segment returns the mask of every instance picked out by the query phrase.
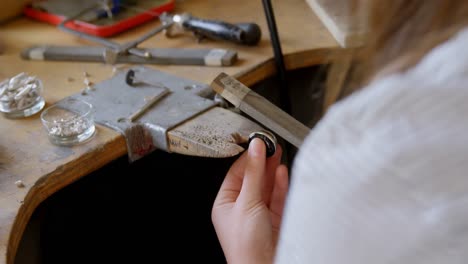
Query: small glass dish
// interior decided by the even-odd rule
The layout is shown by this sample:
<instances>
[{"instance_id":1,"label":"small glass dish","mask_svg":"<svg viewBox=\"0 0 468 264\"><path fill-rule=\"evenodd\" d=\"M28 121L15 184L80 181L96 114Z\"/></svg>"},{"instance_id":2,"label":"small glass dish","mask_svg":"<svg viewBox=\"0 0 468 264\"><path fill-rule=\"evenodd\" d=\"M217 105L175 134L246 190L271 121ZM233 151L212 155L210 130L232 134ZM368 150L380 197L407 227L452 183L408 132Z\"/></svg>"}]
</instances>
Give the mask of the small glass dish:
<instances>
[{"instance_id":1,"label":"small glass dish","mask_svg":"<svg viewBox=\"0 0 468 264\"><path fill-rule=\"evenodd\" d=\"M69 146L79 144L89 140L95 133L95 130L93 107L90 103L74 98L67 98L47 108L41 113L41 120L48 134L49 139L53 144L63 146Z\"/></svg>"},{"instance_id":2,"label":"small glass dish","mask_svg":"<svg viewBox=\"0 0 468 264\"><path fill-rule=\"evenodd\" d=\"M18 118L27 117L35 114L42 110L45 105L45 99L42 97L43 87L41 80L33 76L29 76L23 72L13 77L0 82L0 113L1 111L6 118Z\"/></svg>"}]
</instances>

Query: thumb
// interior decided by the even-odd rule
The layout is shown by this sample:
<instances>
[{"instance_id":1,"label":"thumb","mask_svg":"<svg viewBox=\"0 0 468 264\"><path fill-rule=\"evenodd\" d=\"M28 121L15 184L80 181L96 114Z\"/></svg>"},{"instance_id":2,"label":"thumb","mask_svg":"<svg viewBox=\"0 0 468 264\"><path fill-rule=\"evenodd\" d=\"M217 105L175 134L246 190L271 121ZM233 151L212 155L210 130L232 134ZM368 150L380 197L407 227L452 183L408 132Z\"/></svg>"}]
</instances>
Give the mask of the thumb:
<instances>
[{"instance_id":1,"label":"thumb","mask_svg":"<svg viewBox=\"0 0 468 264\"><path fill-rule=\"evenodd\" d=\"M261 201L265 175L266 157L266 147L264 143L261 139L256 138L251 141L249 145L248 152L241 191L239 197L241 203L246 204L252 202Z\"/></svg>"}]
</instances>

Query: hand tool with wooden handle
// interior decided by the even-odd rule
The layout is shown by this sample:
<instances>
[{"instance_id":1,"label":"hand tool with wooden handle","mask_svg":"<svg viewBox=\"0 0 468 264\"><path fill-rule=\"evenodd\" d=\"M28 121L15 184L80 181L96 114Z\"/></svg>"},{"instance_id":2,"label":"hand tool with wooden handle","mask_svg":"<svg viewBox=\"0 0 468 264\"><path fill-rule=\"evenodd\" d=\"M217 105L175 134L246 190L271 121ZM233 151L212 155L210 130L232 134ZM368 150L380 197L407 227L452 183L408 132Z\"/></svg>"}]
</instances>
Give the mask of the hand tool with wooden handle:
<instances>
[{"instance_id":1,"label":"hand tool with wooden handle","mask_svg":"<svg viewBox=\"0 0 468 264\"><path fill-rule=\"evenodd\" d=\"M53 61L75 61L105 63L114 63L118 64L122 63L139 64L176 65L186 65L209 66L213 67L220 66L232 66L238 61L238 55L236 51L223 49L190 49L168 48L161 48L145 49L143 50L151 55L147 57L138 56L131 54L115 54L114 52L106 53L110 50L104 47L84 46L65 46L45 45L31 46L21 52L21 57L26 60ZM113 55L117 55L112 59Z\"/></svg>"},{"instance_id":2,"label":"hand tool with wooden handle","mask_svg":"<svg viewBox=\"0 0 468 264\"><path fill-rule=\"evenodd\" d=\"M220 73L211 84L212 89L236 107L263 125L271 130L296 147L299 148L310 129L306 126L285 112L275 105L234 78L224 73Z\"/></svg>"}]
</instances>

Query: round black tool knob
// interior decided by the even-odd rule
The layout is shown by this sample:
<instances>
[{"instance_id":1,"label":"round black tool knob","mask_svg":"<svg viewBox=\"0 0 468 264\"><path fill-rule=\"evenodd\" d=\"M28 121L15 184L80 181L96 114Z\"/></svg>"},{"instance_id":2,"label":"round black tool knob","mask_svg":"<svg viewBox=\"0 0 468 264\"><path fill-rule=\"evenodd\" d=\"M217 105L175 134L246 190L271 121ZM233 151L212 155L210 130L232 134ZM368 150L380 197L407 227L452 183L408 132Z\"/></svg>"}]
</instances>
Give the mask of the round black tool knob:
<instances>
[{"instance_id":1,"label":"round black tool knob","mask_svg":"<svg viewBox=\"0 0 468 264\"><path fill-rule=\"evenodd\" d=\"M266 156L269 157L273 156L276 151L276 146L277 142L276 138L271 132L265 131L258 131L250 134L248 143L250 144L251 141L255 138L259 138L265 143L266 149Z\"/></svg>"},{"instance_id":2,"label":"round black tool knob","mask_svg":"<svg viewBox=\"0 0 468 264\"><path fill-rule=\"evenodd\" d=\"M243 30L243 33L241 37L241 44L244 44L252 46L258 44L261 38L261 30L259 26L257 24L253 23L238 23L237 26Z\"/></svg>"},{"instance_id":3,"label":"round black tool knob","mask_svg":"<svg viewBox=\"0 0 468 264\"><path fill-rule=\"evenodd\" d=\"M134 84L135 73L134 70L128 70L126 76L125 80L128 85L133 86Z\"/></svg>"}]
</instances>

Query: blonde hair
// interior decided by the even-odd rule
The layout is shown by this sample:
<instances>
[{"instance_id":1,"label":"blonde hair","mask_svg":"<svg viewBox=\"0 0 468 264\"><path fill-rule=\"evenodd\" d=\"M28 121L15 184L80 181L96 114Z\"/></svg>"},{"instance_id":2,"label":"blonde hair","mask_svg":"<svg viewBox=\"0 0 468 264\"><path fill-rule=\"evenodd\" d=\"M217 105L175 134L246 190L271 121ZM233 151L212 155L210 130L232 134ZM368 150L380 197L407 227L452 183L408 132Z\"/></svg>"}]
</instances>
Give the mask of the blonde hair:
<instances>
[{"instance_id":1,"label":"blonde hair","mask_svg":"<svg viewBox=\"0 0 468 264\"><path fill-rule=\"evenodd\" d=\"M367 9L364 13L368 14L368 35L364 46L355 56L356 66L353 72L354 76L351 84L356 87L361 86L378 76L384 75L390 72L402 71L414 65L428 52L437 45L447 40L462 28L468 25L468 0L362 0L354 4Z\"/></svg>"}]
</instances>

